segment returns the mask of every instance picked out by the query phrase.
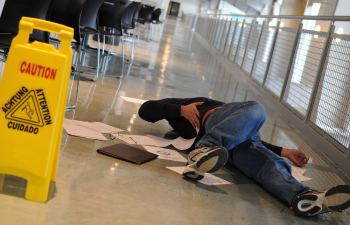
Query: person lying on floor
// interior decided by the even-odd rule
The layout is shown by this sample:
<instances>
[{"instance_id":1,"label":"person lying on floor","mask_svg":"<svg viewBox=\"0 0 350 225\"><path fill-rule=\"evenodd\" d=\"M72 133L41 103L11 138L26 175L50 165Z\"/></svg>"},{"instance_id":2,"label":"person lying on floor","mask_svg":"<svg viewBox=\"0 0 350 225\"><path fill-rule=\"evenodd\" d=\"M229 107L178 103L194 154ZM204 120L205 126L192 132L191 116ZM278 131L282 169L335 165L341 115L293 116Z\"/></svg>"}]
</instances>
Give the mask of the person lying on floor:
<instances>
[{"instance_id":1,"label":"person lying on floor","mask_svg":"<svg viewBox=\"0 0 350 225\"><path fill-rule=\"evenodd\" d=\"M282 148L265 142L260 139L259 131L266 119L266 113L263 105L255 101L225 103L203 97L195 98L172 98L147 101L139 108L139 116L144 120L154 123L165 118L175 131L182 137L186 139L197 137L195 141L195 149L189 153L187 165L182 175L195 180L203 179L205 173L212 173L223 167L226 163L234 166L273 193L292 207L296 214L303 216L312 216L322 213L333 211L342 211L350 206L350 185L338 185L326 191L320 192L312 189L298 182L292 175L291 165L282 157L287 158L298 166L305 166L309 159L301 150ZM196 129L200 130L198 137Z\"/></svg>"}]
</instances>

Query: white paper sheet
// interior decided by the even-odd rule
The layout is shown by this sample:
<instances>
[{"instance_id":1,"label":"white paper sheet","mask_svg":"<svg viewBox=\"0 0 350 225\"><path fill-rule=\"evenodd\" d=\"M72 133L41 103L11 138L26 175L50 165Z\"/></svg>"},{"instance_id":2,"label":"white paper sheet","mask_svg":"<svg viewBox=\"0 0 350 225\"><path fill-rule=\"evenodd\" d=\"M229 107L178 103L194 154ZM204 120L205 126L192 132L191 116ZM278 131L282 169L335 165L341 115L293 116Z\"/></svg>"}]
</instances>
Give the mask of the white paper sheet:
<instances>
[{"instance_id":1,"label":"white paper sheet","mask_svg":"<svg viewBox=\"0 0 350 225\"><path fill-rule=\"evenodd\" d=\"M187 162L187 159L181 155L181 154L174 150L162 148L157 147L147 146L143 145L144 148L148 151L158 155L158 159L163 159L167 160L183 162Z\"/></svg>"},{"instance_id":2,"label":"white paper sheet","mask_svg":"<svg viewBox=\"0 0 350 225\"><path fill-rule=\"evenodd\" d=\"M140 99L127 97L123 96L120 96L122 99L126 101L135 103L142 104L148 100L146 100Z\"/></svg>"},{"instance_id":3,"label":"white paper sheet","mask_svg":"<svg viewBox=\"0 0 350 225\"><path fill-rule=\"evenodd\" d=\"M96 131L102 133L116 133L124 131L120 129L100 122L92 122L90 123L78 124L80 125Z\"/></svg>"},{"instance_id":4,"label":"white paper sheet","mask_svg":"<svg viewBox=\"0 0 350 225\"><path fill-rule=\"evenodd\" d=\"M70 135L86 138L90 139L94 139L98 140L107 141L108 139L104 137L101 133L87 128L78 124L80 124L86 123L83 121L77 121L64 119L64 124L63 126L67 133Z\"/></svg>"},{"instance_id":5,"label":"white paper sheet","mask_svg":"<svg viewBox=\"0 0 350 225\"><path fill-rule=\"evenodd\" d=\"M115 137L129 144L137 144L138 140L144 137L143 135L130 135L122 134L116 133L118 134L111 134Z\"/></svg>"},{"instance_id":6,"label":"white paper sheet","mask_svg":"<svg viewBox=\"0 0 350 225\"><path fill-rule=\"evenodd\" d=\"M292 164L291 168L292 166L292 173L293 177L299 181L300 182L309 180L313 179L305 176L306 169L299 167L293 166Z\"/></svg>"},{"instance_id":7,"label":"white paper sheet","mask_svg":"<svg viewBox=\"0 0 350 225\"><path fill-rule=\"evenodd\" d=\"M204 177L203 179L198 181L199 182L208 185L219 185L232 184L232 183L220 178L213 175L209 173L205 173ZM180 174L182 174L185 168L186 167L166 167L166 168L171 170Z\"/></svg>"},{"instance_id":8,"label":"white paper sheet","mask_svg":"<svg viewBox=\"0 0 350 225\"><path fill-rule=\"evenodd\" d=\"M77 125L85 125L89 123L90 122L76 120L66 119L64 119L64 124Z\"/></svg>"},{"instance_id":9,"label":"white paper sheet","mask_svg":"<svg viewBox=\"0 0 350 225\"><path fill-rule=\"evenodd\" d=\"M193 143L195 140L195 138L191 139L185 139L181 137L179 137L176 139L171 139L171 140L153 136L152 135L148 135L146 136L145 136L137 142L137 144L142 145L148 145L160 147L166 147L172 144L173 146L179 150L185 150L191 147Z\"/></svg>"},{"instance_id":10,"label":"white paper sheet","mask_svg":"<svg viewBox=\"0 0 350 225\"><path fill-rule=\"evenodd\" d=\"M185 139L181 137L179 137L173 141L172 145L179 150L185 150L191 147L194 142L196 138L190 139Z\"/></svg>"},{"instance_id":11,"label":"white paper sheet","mask_svg":"<svg viewBox=\"0 0 350 225\"><path fill-rule=\"evenodd\" d=\"M309 158L308 163L312 164L313 162L313 158Z\"/></svg>"},{"instance_id":12,"label":"white paper sheet","mask_svg":"<svg viewBox=\"0 0 350 225\"><path fill-rule=\"evenodd\" d=\"M158 137L150 135L147 135L137 141L137 144L140 145L148 145L160 147L166 147L172 144L174 140L172 138L171 140Z\"/></svg>"}]
</instances>

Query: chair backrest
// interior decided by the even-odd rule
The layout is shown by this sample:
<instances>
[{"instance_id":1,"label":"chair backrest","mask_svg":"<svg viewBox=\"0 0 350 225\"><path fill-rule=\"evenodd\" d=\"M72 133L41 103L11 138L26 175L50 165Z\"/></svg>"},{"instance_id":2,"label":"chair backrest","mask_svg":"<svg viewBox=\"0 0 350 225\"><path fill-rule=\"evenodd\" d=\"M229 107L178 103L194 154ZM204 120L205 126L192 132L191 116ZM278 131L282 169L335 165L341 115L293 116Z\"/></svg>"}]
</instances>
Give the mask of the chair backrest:
<instances>
[{"instance_id":1,"label":"chair backrest","mask_svg":"<svg viewBox=\"0 0 350 225\"><path fill-rule=\"evenodd\" d=\"M159 8L158 8L154 10L152 14L152 21L156 21L159 22L159 19L161 14L163 10Z\"/></svg>"},{"instance_id":2,"label":"chair backrest","mask_svg":"<svg viewBox=\"0 0 350 225\"><path fill-rule=\"evenodd\" d=\"M139 2L132 2L125 10L122 16L122 23L123 29L131 29L135 28L135 26L134 15L136 11L141 3Z\"/></svg>"},{"instance_id":3,"label":"chair backrest","mask_svg":"<svg viewBox=\"0 0 350 225\"><path fill-rule=\"evenodd\" d=\"M47 17L52 0L21 0L23 1L15 0L6 0L1 16L0 21L0 32L6 32L14 34L18 34L18 28L20 20L23 16L36 18L44 20L48 19ZM48 43L49 41L49 34L40 30L34 30L32 35L30 37L35 40Z\"/></svg>"},{"instance_id":4,"label":"chair backrest","mask_svg":"<svg viewBox=\"0 0 350 225\"><path fill-rule=\"evenodd\" d=\"M103 3L100 9L99 20L99 26L101 27L103 26L116 29L120 34L121 35L123 34L122 25L122 16L126 8L132 3L131 1L123 0L108 0Z\"/></svg>"},{"instance_id":5,"label":"chair backrest","mask_svg":"<svg viewBox=\"0 0 350 225\"><path fill-rule=\"evenodd\" d=\"M139 16L139 20L143 22L148 22L148 23L152 22L152 15L154 8L153 6L146 5L142 5L144 6L140 9Z\"/></svg>"},{"instance_id":6,"label":"chair backrest","mask_svg":"<svg viewBox=\"0 0 350 225\"><path fill-rule=\"evenodd\" d=\"M100 8L105 0L86 0L85 4L84 5L80 20L80 25L85 27L91 29L95 30L97 32L99 27L98 26L98 15Z\"/></svg>"},{"instance_id":7,"label":"chair backrest","mask_svg":"<svg viewBox=\"0 0 350 225\"><path fill-rule=\"evenodd\" d=\"M134 14L134 22L139 20L139 14L140 10L143 6L143 4L141 3L136 10Z\"/></svg>"},{"instance_id":8,"label":"chair backrest","mask_svg":"<svg viewBox=\"0 0 350 225\"><path fill-rule=\"evenodd\" d=\"M74 29L74 38L77 42L78 45L81 45L80 34L80 21L81 15L84 5L87 0L53 0L50 13L50 21L71 27Z\"/></svg>"}]
</instances>

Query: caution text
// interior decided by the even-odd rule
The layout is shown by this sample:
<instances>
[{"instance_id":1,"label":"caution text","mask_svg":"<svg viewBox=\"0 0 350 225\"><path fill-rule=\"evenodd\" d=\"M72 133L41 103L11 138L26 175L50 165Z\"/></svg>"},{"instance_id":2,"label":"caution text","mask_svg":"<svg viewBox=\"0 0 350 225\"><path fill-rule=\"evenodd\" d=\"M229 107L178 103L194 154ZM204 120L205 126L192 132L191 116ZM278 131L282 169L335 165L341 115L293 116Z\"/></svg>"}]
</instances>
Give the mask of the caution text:
<instances>
[{"instance_id":1,"label":"caution text","mask_svg":"<svg viewBox=\"0 0 350 225\"><path fill-rule=\"evenodd\" d=\"M20 72L23 73L47 79L54 80L55 80L56 75L57 73L57 69L52 68L41 65L29 63L25 61L24 60L21 64L20 68Z\"/></svg>"}]
</instances>

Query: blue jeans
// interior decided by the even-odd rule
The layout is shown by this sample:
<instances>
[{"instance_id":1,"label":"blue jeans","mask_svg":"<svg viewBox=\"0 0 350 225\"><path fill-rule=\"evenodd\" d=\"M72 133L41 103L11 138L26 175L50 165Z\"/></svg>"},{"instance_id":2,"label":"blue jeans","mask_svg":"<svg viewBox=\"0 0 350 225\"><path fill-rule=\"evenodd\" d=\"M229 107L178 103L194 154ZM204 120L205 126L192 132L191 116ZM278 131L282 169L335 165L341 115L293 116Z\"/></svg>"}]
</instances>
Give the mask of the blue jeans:
<instances>
[{"instance_id":1,"label":"blue jeans","mask_svg":"<svg viewBox=\"0 0 350 225\"><path fill-rule=\"evenodd\" d=\"M228 149L229 155L228 164L231 164L262 185L268 190L291 205L295 196L303 192L307 192L309 188L298 182L291 174L291 167L286 160L265 147L261 142L259 131L266 119L265 109L262 104L252 101L246 102L235 102L226 104L211 113L207 119L205 124L206 134L196 143L196 148L204 147L223 146Z\"/></svg>"}]
</instances>

